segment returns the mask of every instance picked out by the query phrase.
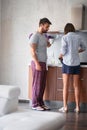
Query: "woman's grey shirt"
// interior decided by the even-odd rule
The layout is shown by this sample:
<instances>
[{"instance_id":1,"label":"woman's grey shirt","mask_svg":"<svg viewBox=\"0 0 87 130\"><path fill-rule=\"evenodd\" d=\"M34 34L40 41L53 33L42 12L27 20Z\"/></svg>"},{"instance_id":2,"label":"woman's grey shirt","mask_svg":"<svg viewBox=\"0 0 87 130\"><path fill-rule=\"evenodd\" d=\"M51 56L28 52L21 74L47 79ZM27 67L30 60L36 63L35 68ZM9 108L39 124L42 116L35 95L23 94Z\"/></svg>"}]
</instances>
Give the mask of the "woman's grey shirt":
<instances>
[{"instance_id":1,"label":"woman's grey shirt","mask_svg":"<svg viewBox=\"0 0 87 130\"><path fill-rule=\"evenodd\" d=\"M80 65L80 60L78 51L80 48L84 50L86 50L86 48L85 44L83 40L79 35L74 32L69 32L69 33L63 36L62 39L61 54L65 55L63 57L63 63L69 66L75 66Z\"/></svg>"}]
</instances>

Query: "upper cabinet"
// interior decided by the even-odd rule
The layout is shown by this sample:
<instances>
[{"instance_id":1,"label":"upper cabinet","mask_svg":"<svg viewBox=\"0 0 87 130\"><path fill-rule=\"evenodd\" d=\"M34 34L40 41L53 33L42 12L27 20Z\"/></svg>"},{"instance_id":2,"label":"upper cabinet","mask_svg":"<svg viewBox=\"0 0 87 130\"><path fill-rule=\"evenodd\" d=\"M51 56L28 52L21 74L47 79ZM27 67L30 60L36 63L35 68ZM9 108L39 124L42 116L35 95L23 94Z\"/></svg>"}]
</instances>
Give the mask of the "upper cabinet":
<instances>
[{"instance_id":1,"label":"upper cabinet","mask_svg":"<svg viewBox=\"0 0 87 130\"><path fill-rule=\"evenodd\" d=\"M71 13L70 18L70 23L71 21L74 25L77 31L78 30L87 30L87 6L86 6L82 4L77 4L79 5L73 5L71 6L70 15Z\"/></svg>"},{"instance_id":2,"label":"upper cabinet","mask_svg":"<svg viewBox=\"0 0 87 130\"><path fill-rule=\"evenodd\" d=\"M84 10L84 6L80 4L81 5L75 5L71 7L71 22L74 24L75 28L79 30L80 28L80 31L83 27L83 20Z\"/></svg>"}]
</instances>

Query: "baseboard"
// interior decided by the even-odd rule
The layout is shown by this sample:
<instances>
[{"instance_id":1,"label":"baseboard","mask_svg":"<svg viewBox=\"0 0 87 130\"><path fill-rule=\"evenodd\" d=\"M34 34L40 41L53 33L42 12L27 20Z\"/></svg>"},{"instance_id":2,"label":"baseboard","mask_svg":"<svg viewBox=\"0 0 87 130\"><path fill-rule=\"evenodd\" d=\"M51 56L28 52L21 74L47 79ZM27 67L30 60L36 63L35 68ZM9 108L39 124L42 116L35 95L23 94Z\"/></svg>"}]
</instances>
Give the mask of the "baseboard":
<instances>
[{"instance_id":1,"label":"baseboard","mask_svg":"<svg viewBox=\"0 0 87 130\"><path fill-rule=\"evenodd\" d=\"M30 100L28 99L19 99L18 102L21 103L30 103Z\"/></svg>"},{"instance_id":2,"label":"baseboard","mask_svg":"<svg viewBox=\"0 0 87 130\"><path fill-rule=\"evenodd\" d=\"M45 101L46 105L50 106L50 108L57 109L63 106L63 102L61 101L49 101L47 100ZM80 103L80 108L82 112L87 112L87 103ZM70 111L74 111L73 110L75 107L75 102L69 102L68 105L68 109L69 107ZM27 99L19 99L19 103L29 103L31 107L31 100Z\"/></svg>"},{"instance_id":3,"label":"baseboard","mask_svg":"<svg viewBox=\"0 0 87 130\"><path fill-rule=\"evenodd\" d=\"M61 108L63 106L63 102L61 101L45 101L45 103L49 106L51 107L49 108L57 109ZM76 107L75 102L68 102L68 107L69 111L71 111L72 112L75 108ZM81 112L87 112L87 103L80 103L80 108Z\"/></svg>"}]
</instances>

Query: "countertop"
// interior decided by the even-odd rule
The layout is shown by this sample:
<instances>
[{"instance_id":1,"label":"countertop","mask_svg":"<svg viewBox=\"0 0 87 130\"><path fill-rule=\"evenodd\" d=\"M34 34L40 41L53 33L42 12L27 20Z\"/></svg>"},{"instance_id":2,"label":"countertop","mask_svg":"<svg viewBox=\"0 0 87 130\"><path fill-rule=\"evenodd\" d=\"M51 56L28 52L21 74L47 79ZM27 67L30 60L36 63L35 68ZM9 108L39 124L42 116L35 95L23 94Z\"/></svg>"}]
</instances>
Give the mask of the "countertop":
<instances>
[{"instance_id":1,"label":"countertop","mask_svg":"<svg viewBox=\"0 0 87 130\"><path fill-rule=\"evenodd\" d=\"M52 67L62 67L62 64L58 64L52 65L53 64L48 64L48 68L49 66ZM82 67L87 67L87 65L79 65Z\"/></svg>"},{"instance_id":2,"label":"countertop","mask_svg":"<svg viewBox=\"0 0 87 130\"><path fill-rule=\"evenodd\" d=\"M47 64L47 67L62 67L62 66L61 62L60 64ZM80 65L81 67L85 67L86 69L87 65ZM32 63L27 64L30 66L31 64Z\"/></svg>"}]
</instances>

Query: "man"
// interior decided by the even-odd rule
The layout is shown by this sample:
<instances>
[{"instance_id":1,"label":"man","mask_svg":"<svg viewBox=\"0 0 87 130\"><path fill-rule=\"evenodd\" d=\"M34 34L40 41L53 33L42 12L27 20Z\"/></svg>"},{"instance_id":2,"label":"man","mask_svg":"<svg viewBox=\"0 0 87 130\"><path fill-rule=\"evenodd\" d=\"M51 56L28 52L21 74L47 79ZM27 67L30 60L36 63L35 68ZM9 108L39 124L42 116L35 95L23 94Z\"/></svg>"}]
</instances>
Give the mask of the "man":
<instances>
[{"instance_id":1,"label":"man","mask_svg":"<svg viewBox=\"0 0 87 130\"><path fill-rule=\"evenodd\" d=\"M46 106L45 105L43 101L43 96L45 88L46 80L46 69L47 53L47 47L50 47L51 44L49 42L47 37L46 36L47 31L48 31L51 24L52 23L48 20L50 19L45 18L41 18L43 19L40 19L39 23L39 27L37 31L36 33L35 31L35 33L31 35L30 40L30 46L31 50L32 60L31 64L33 77L32 88L32 109L37 110L44 111L42 110L47 110L50 109Z\"/></svg>"}]
</instances>

